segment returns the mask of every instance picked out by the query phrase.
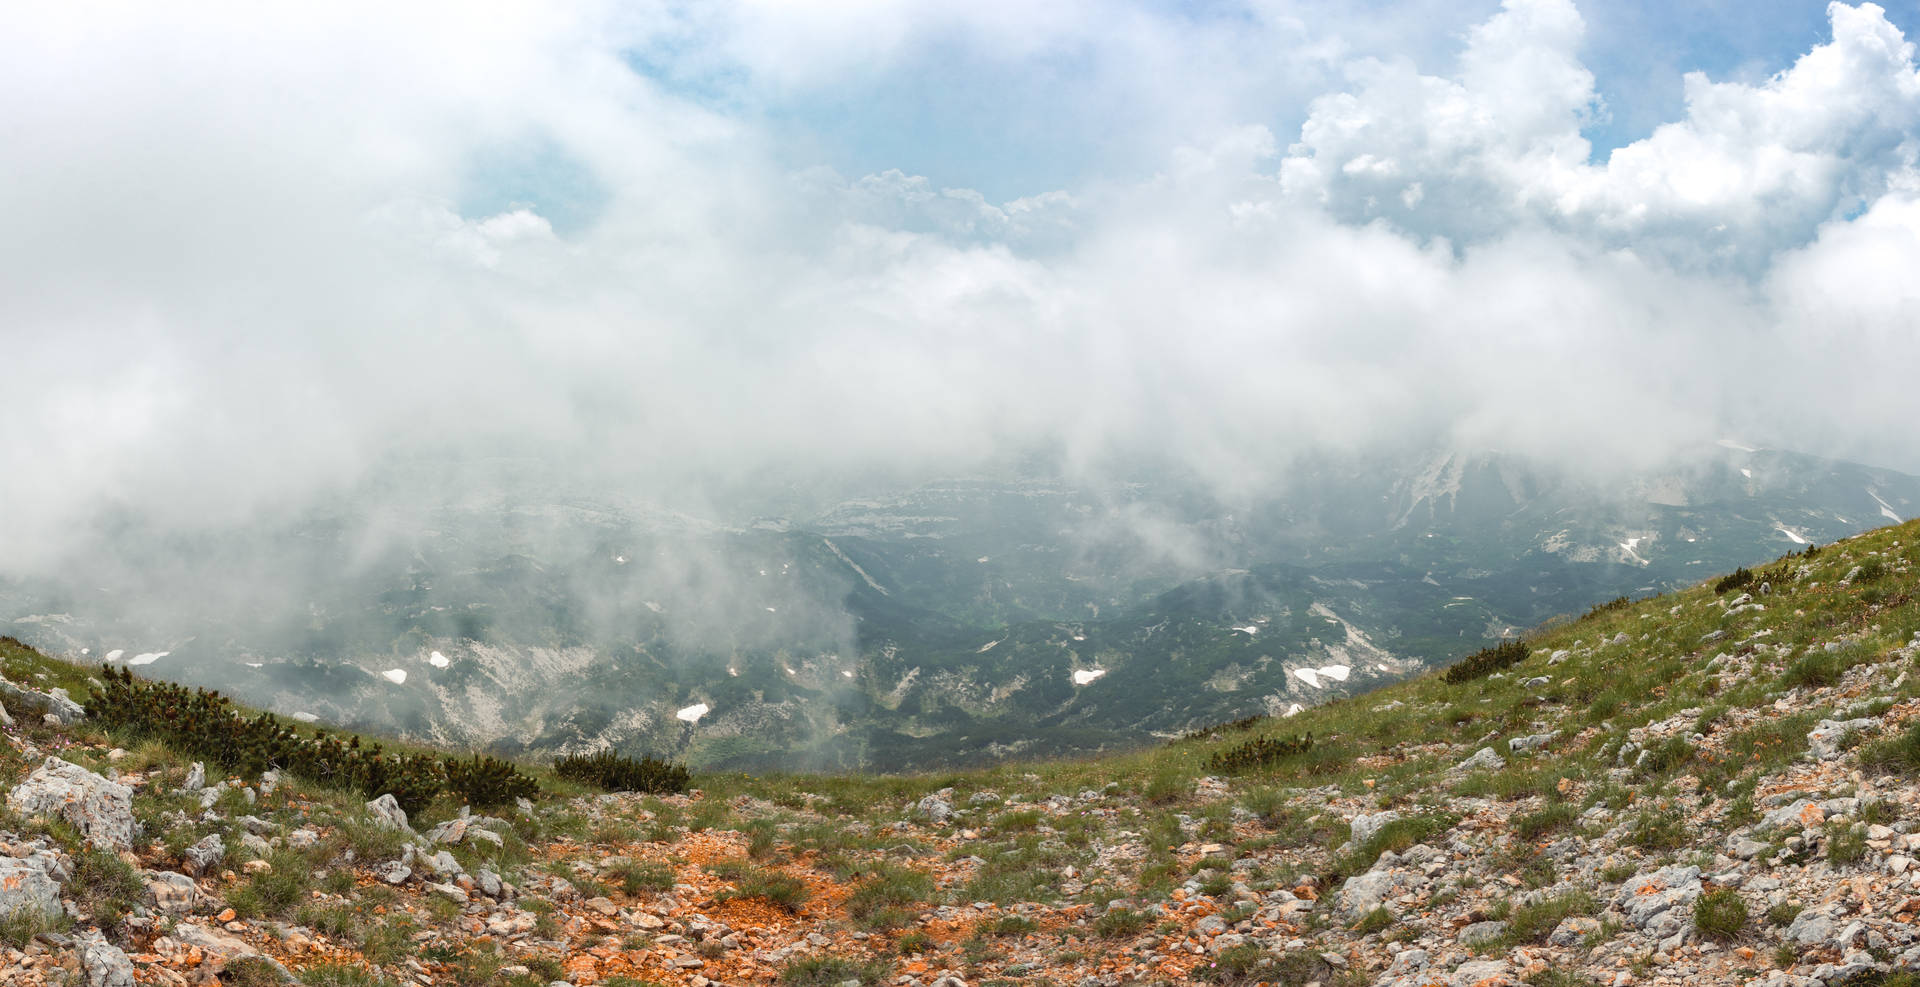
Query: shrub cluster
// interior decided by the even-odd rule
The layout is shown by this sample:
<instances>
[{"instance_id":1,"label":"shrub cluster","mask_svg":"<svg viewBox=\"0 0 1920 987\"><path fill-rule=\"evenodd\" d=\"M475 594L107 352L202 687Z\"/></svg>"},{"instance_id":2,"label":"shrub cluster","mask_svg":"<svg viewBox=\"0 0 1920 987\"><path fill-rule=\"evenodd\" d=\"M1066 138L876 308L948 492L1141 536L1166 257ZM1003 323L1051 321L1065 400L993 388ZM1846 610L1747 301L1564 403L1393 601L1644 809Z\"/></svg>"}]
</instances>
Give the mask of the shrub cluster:
<instances>
[{"instance_id":1,"label":"shrub cluster","mask_svg":"<svg viewBox=\"0 0 1920 987\"><path fill-rule=\"evenodd\" d=\"M107 729L120 728L160 741L181 752L202 757L230 770L252 775L275 768L315 782L353 790L371 798L390 793L409 815L424 809L439 792L450 790L464 798L512 792L508 797L538 793L537 784L506 762L478 757L468 763L424 753L386 752L378 742L363 747L357 735L344 741L323 731L307 738L267 714L247 718L220 692L136 679L130 669L102 668L103 684L95 689L85 705L89 717ZM499 804L474 800L475 805Z\"/></svg>"},{"instance_id":2,"label":"shrub cluster","mask_svg":"<svg viewBox=\"0 0 1920 987\"><path fill-rule=\"evenodd\" d=\"M1514 665L1526 659L1531 654L1524 642L1515 639L1502 642L1469 655L1446 669L1442 676L1443 680L1450 684L1458 684L1482 678L1494 672Z\"/></svg>"},{"instance_id":3,"label":"shrub cluster","mask_svg":"<svg viewBox=\"0 0 1920 987\"><path fill-rule=\"evenodd\" d=\"M1591 618L1609 612L1626 608L1632 603L1628 596L1621 596L1612 600L1594 605L1584 617Z\"/></svg>"},{"instance_id":4,"label":"shrub cluster","mask_svg":"<svg viewBox=\"0 0 1920 987\"><path fill-rule=\"evenodd\" d=\"M646 756L636 759L607 750L592 754L563 756L554 762L555 773L561 777L598 787L608 792L673 793L685 791L690 785L690 772L682 765Z\"/></svg>"},{"instance_id":5,"label":"shrub cluster","mask_svg":"<svg viewBox=\"0 0 1920 987\"><path fill-rule=\"evenodd\" d=\"M1310 733L1303 736L1258 737L1215 754L1206 761L1206 771L1232 773L1268 766L1289 757L1305 753L1313 747L1313 739Z\"/></svg>"},{"instance_id":6,"label":"shrub cluster","mask_svg":"<svg viewBox=\"0 0 1920 987\"><path fill-rule=\"evenodd\" d=\"M443 765L449 789L472 807L484 809L506 804L520 798L532 799L538 796L539 787L534 779L522 773L510 762L476 753L470 759L448 758Z\"/></svg>"},{"instance_id":7,"label":"shrub cluster","mask_svg":"<svg viewBox=\"0 0 1920 987\"><path fill-rule=\"evenodd\" d=\"M1724 594L1732 590L1749 585L1755 580L1755 574L1744 567L1739 567L1732 573L1722 577L1713 585L1713 591L1717 594Z\"/></svg>"},{"instance_id":8,"label":"shrub cluster","mask_svg":"<svg viewBox=\"0 0 1920 987\"><path fill-rule=\"evenodd\" d=\"M1268 718L1263 714L1257 714L1233 720L1217 723L1186 732L1180 737L1178 741L1188 741L1211 738L1224 733L1245 732Z\"/></svg>"}]
</instances>

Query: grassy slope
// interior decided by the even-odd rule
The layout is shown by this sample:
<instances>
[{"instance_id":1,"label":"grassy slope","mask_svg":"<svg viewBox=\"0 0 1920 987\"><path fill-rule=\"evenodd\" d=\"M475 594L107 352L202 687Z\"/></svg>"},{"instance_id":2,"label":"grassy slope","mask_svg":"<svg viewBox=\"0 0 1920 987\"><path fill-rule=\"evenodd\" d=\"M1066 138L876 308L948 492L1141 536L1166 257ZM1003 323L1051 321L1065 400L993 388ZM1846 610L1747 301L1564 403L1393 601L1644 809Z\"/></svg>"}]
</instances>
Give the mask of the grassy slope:
<instances>
[{"instance_id":1,"label":"grassy slope","mask_svg":"<svg viewBox=\"0 0 1920 987\"><path fill-rule=\"evenodd\" d=\"M776 797L786 790L834 791L845 804L884 801L951 786L962 792L1010 787L1065 793L1118 782L1124 790L1156 800L1204 775L1208 757L1254 737L1312 733L1318 740L1311 754L1260 774L1258 780L1272 785L1337 786L1347 792L1423 787L1440 759L1402 756L1407 745L1526 734L1553 728L1585 738L1580 746L1562 748L1567 771L1586 767L1626 729L1604 730L1613 720L1639 725L1693 706L1750 707L1768 704L1785 692L1785 661L1762 662L1763 673L1722 688L1706 661L1724 650L1751 653L1755 642L1802 651L1811 642L1850 638L1844 661L1871 663L1907 641L1920 625L1913 560L1919 555L1920 520L1884 528L1829 546L1813 557L1785 556L1807 569L1805 577L1761 599L1768 609L1723 620L1721 603L1739 591L1715 595L1709 581L1678 592L1599 612L1560 627L1538 631L1528 639L1534 655L1502 677L1449 686L1438 671L1311 709L1287 720L1262 720L1252 730L1116 755L1034 762L1012 761L983 769L878 776L717 773L699 775L695 784L715 793ZM62 687L84 702L90 669L50 658L9 639L0 642L0 668L13 681ZM1837 583L1852 567L1876 559L1886 571L1879 578L1844 587ZM1625 632L1630 641L1548 665L1551 653L1597 644ZM1551 685L1530 691L1519 683L1538 675L1551 675ZM557 785L551 774L528 764L548 787ZM1714 630L1728 630L1724 641L1702 640ZM1918 680L1897 697L1920 695ZM382 739L395 749L425 749Z\"/></svg>"},{"instance_id":2,"label":"grassy slope","mask_svg":"<svg viewBox=\"0 0 1920 987\"><path fill-rule=\"evenodd\" d=\"M896 884L909 913L943 902L1041 903L1052 911L1032 914L1091 956L1120 951L1132 933L1074 932L1073 910L1123 896L1149 903L1226 877L1208 869L1206 840L1259 864L1246 875L1256 892L1310 877L1325 886L1365 867L1386 843L1343 854L1348 814L1392 807L1414 817L1386 838L1401 846L1448 830L1466 798L1528 837L1573 828L1579 813L1604 802L1620 810L1646 859L1675 859L1754 817L1754 785L1800 761L1812 722L1846 706L1880 710L1920 697L1920 676L1905 675L1919 621L1920 521L1871 532L1786 563L1796 575L1737 614L1707 585L1605 611L1532 636L1533 656L1497 677L1450 685L1436 672L1278 721L1127 754L921 775L873 776L708 774L695 777L704 798L600 803L542 773L554 795L489 861L580 876L568 862L628 853L672 862L679 881L719 887L777 873L813 882L818 900L797 918L824 929L871 928L886 935L847 948L903 950L908 935L857 911L842 891ZM142 853L146 864L165 866L189 840L231 822L168 830L163 813L186 806L171 790L185 759L134 738L24 724L17 730L40 747L104 770L111 745L129 748L116 769L145 769L165 780L136 796L136 811L162 839ZM371 861L381 838L356 821L357 798L291 784L257 811L290 826L319 824L338 848L358 846ZM1318 740L1311 753L1221 782L1208 779L1207 758L1252 738L1308 732ZM88 671L0 641L0 665L10 679L85 695ZM1478 748L1553 729L1561 735L1547 751L1495 772L1458 773L1447 770ZM945 828L900 825L915 799L949 786L960 818ZM699 832L744 852L734 877L696 863L680 849ZM1102 847L1130 839L1142 844L1143 857L1077 881L1062 876L1067 866L1089 871ZM960 960L980 950L981 935L945 942L937 925L929 949ZM1108 793L1073 810L1043 809L1034 803L1090 790ZM1684 720L1678 744L1636 728ZM913 887L895 860L950 882ZM341 935L377 963L375 932ZM431 924L432 902L401 897L408 912ZM1545 868L1543 881L1567 876L1531 857L1514 871ZM1670 805L1686 805L1692 814L1661 831ZM29 765L11 755L0 777L17 777ZM328 888L346 911L361 891ZM428 824L456 810L442 801L421 818ZM975 808L970 795L996 793Z\"/></svg>"},{"instance_id":3,"label":"grassy slope","mask_svg":"<svg viewBox=\"0 0 1920 987\"><path fill-rule=\"evenodd\" d=\"M849 803L953 785L961 791L1010 788L1066 793L1118 781L1124 789L1156 801L1208 774L1206 759L1253 737L1312 733L1318 741L1310 754L1258 775L1259 782L1276 786L1335 786L1348 793L1411 791L1431 785L1444 756L1406 756L1406 748L1526 735L1556 728L1582 741L1533 762L1538 770L1598 774L1602 752L1616 748L1628 729L1692 707L1759 707L1789 692L1787 659L1763 655L1754 673L1729 684L1708 663L1721 652L1755 654L1758 643L1799 653L1810 644L1848 639L1841 662L1870 663L1883 659L1920 629L1914 560L1920 556L1920 520L1883 528L1827 547L1811 558L1788 556L1807 575L1759 600L1767 609L1724 618L1722 603L1743 591L1714 594L1711 581L1536 632L1528 640L1533 657L1499 677L1450 686L1436 671L1365 694L1311 708L1288 720L1263 720L1250 731L1112 756L998 766L926 776L855 777L708 775L698 781L711 790L770 796L789 788L843 791ZM1837 583L1852 567L1878 559L1885 572L1879 578L1843 587ZM1520 683L1545 674L1553 681L1543 688L1526 689ZM1890 698L1920 696L1919 679ZM1556 666L1548 663L1554 651L1578 652ZM1624 633L1627 644L1593 648ZM1716 629L1728 632L1723 640L1703 640Z\"/></svg>"}]
</instances>

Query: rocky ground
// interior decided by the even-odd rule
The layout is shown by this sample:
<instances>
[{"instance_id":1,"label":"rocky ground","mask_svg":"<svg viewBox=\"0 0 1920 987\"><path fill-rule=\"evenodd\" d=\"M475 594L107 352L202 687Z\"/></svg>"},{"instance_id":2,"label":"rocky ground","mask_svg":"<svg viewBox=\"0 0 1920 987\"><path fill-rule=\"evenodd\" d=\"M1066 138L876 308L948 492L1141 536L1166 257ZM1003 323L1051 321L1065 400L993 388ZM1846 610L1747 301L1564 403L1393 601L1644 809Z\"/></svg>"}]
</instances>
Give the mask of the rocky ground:
<instances>
[{"instance_id":1,"label":"rocky ground","mask_svg":"<svg viewBox=\"0 0 1920 987\"><path fill-rule=\"evenodd\" d=\"M0 827L0 982L11 984L707 984L1318 983L1323 985L1880 984L1910 982L1920 950L1920 609L1913 600L1916 525L1910 523L1783 561L1765 580L1610 607L1534 635L1524 663L1465 683L1428 676L1288 719L1234 725L1137 755L907 778L696 776L697 791L667 797L592 793L546 778L543 798L482 810L440 802L410 821L389 798L368 802L288 777L221 778L158 744L91 728L80 705L86 671L9 645ZM1256 738L1312 731L1312 749L1230 772L1212 758Z\"/></svg>"}]
</instances>

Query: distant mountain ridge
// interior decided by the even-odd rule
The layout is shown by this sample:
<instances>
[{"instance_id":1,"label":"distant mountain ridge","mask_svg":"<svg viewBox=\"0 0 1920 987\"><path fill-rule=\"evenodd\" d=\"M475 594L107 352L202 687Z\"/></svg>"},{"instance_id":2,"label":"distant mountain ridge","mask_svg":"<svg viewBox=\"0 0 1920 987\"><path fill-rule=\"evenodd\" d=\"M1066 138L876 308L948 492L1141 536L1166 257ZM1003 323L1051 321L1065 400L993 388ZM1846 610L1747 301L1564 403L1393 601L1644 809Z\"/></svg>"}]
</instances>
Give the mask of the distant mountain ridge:
<instances>
[{"instance_id":1,"label":"distant mountain ridge","mask_svg":"<svg viewBox=\"0 0 1920 987\"><path fill-rule=\"evenodd\" d=\"M1045 478L965 478L835 504L805 516L716 520L529 490L436 508L401 523L343 513L190 541L123 534L110 565L65 579L0 583L0 629L68 657L146 658L145 672L223 688L266 707L459 745L523 753L605 746L679 754L698 766L890 769L1107 749L1233 717L1285 711L1374 686L1458 656L1497 636L1616 597L1665 590L1787 551L1920 513L1920 479L1895 472L1725 443L1609 485L1500 454L1306 460L1281 495L1229 504L1198 483L1172 476L1092 486Z\"/></svg>"}]
</instances>

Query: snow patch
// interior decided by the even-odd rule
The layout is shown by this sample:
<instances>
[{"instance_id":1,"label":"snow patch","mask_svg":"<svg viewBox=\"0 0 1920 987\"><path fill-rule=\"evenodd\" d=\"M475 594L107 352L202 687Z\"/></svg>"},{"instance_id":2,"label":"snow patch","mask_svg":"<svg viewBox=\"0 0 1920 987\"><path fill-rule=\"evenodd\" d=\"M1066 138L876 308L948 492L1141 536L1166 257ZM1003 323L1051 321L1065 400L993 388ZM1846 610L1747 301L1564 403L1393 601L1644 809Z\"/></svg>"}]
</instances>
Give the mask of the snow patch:
<instances>
[{"instance_id":1,"label":"snow patch","mask_svg":"<svg viewBox=\"0 0 1920 987\"><path fill-rule=\"evenodd\" d=\"M710 706L705 703L698 703L679 709L676 713L676 718L690 724L697 722L700 718L710 711Z\"/></svg>"},{"instance_id":2,"label":"snow patch","mask_svg":"<svg viewBox=\"0 0 1920 987\"><path fill-rule=\"evenodd\" d=\"M1789 538L1793 543L1803 545L1811 543L1806 538L1782 525L1777 524L1776 529Z\"/></svg>"},{"instance_id":3,"label":"snow patch","mask_svg":"<svg viewBox=\"0 0 1920 987\"><path fill-rule=\"evenodd\" d=\"M737 668L732 667L728 667L727 671L730 677L738 677L739 675Z\"/></svg>"},{"instance_id":4,"label":"snow patch","mask_svg":"<svg viewBox=\"0 0 1920 987\"><path fill-rule=\"evenodd\" d=\"M627 563L627 558L623 555L617 555L613 558L616 564L623 565Z\"/></svg>"},{"instance_id":5,"label":"snow patch","mask_svg":"<svg viewBox=\"0 0 1920 987\"><path fill-rule=\"evenodd\" d=\"M1716 445L1737 451L1750 453L1759 451L1753 447L1748 446L1731 439L1723 438L1716 441Z\"/></svg>"},{"instance_id":6,"label":"snow patch","mask_svg":"<svg viewBox=\"0 0 1920 987\"><path fill-rule=\"evenodd\" d=\"M1744 478L1751 479L1753 475L1752 470L1747 468L1741 468L1740 471Z\"/></svg>"},{"instance_id":7,"label":"snow patch","mask_svg":"<svg viewBox=\"0 0 1920 987\"><path fill-rule=\"evenodd\" d=\"M141 666L151 664L159 659L170 655L171 651L159 651L161 652L143 653L139 654L128 660L127 664L131 666Z\"/></svg>"},{"instance_id":8,"label":"snow patch","mask_svg":"<svg viewBox=\"0 0 1920 987\"><path fill-rule=\"evenodd\" d=\"M1289 709L1282 715L1282 718L1289 718L1303 712L1303 708L1298 702L1290 705Z\"/></svg>"},{"instance_id":9,"label":"snow patch","mask_svg":"<svg viewBox=\"0 0 1920 987\"><path fill-rule=\"evenodd\" d=\"M1319 675L1339 681L1345 681L1349 676L1351 670L1349 665L1328 665L1318 669Z\"/></svg>"},{"instance_id":10,"label":"snow patch","mask_svg":"<svg viewBox=\"0 0 1920 987\"><path fill-rule=\"evenodd\" d=\"M1635 550L1640 542L1647 539L1640 537L1631 537L1619 544L1627 556L1639 564L1646 565L1650 564L1647 560L1638 555Z\"/></svg>"},{"instance_id":11,"label":"snow patch","mask_svg":"<svg viewBox=\"0 0 1920 987\"><path fill-rule=\"evenodd\" d=\"M980 556L976 561L982 564L988 563L990 560L990 556Z\"/></svg>"},{"instance_id":12,"label":"snow patch","mask_svg":"<svg viewBox=\"0 0 1920 987\"><path fill-rule=\"evenodd\" d=\"M1233 631L1244 633L1251 637L1257 635L1259 628L1255 625L1251 625L1231 627Z\"/></svg>"},{"instance_id":13,"label":"snow patch","mask_svg":"<svg viewBox=\"0 0 1920 987\"><path fill-rule=\"evenodd\" d=\"M124 649L113 649L104 656L104 660L109 661L117 661L125 654Z\"/></svg>"},{"instance_id":14,"label":"snow patch","mask_svg":"<svg viewBox=\"0 0 1920 987\"><path fill-rule=\"evenodd\" d=\"M991 650L1000 643L1002 638L991 641L977 649L976 653L984 653Z\"/></svg>"},{"instance_id":15,"label":"snow patch","mask_svg":"<svg viewBox=\"0 0 1920 987\"><path fill-rule=\"evenodd\" d=\"M841 674L844 678L851 679L855 677L855 673L850 670L842 670Z\"/></svg>"},{"instance_id":16,"label":"snow patch","mask_svg":"<svg viewBox=\"0 0 1920 987\"><path fill-rule=\"evenodd\" d=\"M1086 685L1105 675L1107 670L1095 668L1095 669L1076 670L1072 674L1072 679L1075 685L1082 686Z\"/></svg>"},{"instance_id":17,"label":"snow patch","mask_svg":"<svg viewBox=\"0 0 1920 987\"><path fill-rule=\"evenodd\" d=\"M379 673L382 677L395 684L400 685L405 683L408 677L407 671L403 669L390 669Z\"/></svg>"},{"instance_id":18,"label":"snow patch","mask_svg":"<svg viewBox=\"0 0 1920 987\"><path fill-rule=\"evenodd\" d=\"M1896 523L1901 523L1903 519L1893 511L1889 504L1881 498L1873 488L1867 488L1866 492L1879 505L1881 515Z\"/></svg>"},{"instance_id":19,"label":"snow patch","mask_svg":"<svg viewBox=\"0 0 1920 987\"><path fill-rule=\"evenodd\" d=\"M444 669L450 666L450 660L441 652L436 650L431 652L428 658L429 664L436 668Z\"/></svg>"},{"instance_id":20,"label":"snow patch","mask_svg":"<svg viewBox=\"0 0 1920 987\"><path fill-rule=\"evenodd\" d=\"M302 711L298 711L290 714L293 719L305 723L311 723L315 722L319 719L317 715L310 712Z\"/></svg>"},{"instance_id":21,"label":"snow patch","mask_svg":"<svg viewBox=\"0 0 1920 987\"><path fill-rule=\"evenodd\" d=\"M1299 678L1309 686L1315 688L1322 688L1317 669L1311 668L1293 669L1292 674Z\"/></svg>"},{"instance_id":22,"label":"snow patch","mask_svg":"<svg viewBox=\"0 0 1920 987\"><path fill-rule=\"evenodd\" d=\"M264 667L263 663L259 662L243 662L247 667L256 669Z\"/></svg>"}]
</instances>

